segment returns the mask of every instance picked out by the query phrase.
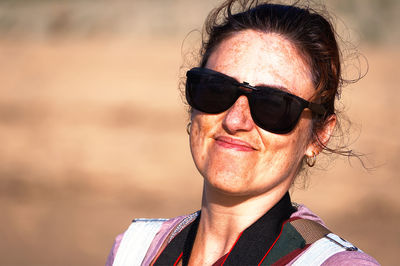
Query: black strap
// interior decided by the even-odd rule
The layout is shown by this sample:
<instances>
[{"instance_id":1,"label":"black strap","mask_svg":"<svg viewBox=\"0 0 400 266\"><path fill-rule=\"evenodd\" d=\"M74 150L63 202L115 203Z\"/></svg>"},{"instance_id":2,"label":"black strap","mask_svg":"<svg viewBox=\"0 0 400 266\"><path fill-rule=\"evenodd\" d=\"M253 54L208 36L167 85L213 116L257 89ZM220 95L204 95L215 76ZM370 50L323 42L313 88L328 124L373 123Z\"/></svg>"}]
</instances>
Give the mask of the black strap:
<instances>
[{"instance_id":1,"label":"black strap","mask_svg":"<svg viewBox=\"0 0 400 266\"><path fill-rule=\"evenodd\" d=\"M258 265L279 235L282 227L282 223L290 217L290 216L295 210L291 203L289 194L287 193L280 201L263 216L252 225L245 230L243 232L236 244L232 249L225 262L224 265Z\"/></svg>"},{"instance_id":2,"label":"black strap","mask_svg":"<svg viewBox=\"0 0 400 266\"><path fill-rule=\"evenodd\" d=\"M300 234L304 239L306 242L306 244L311 244L322 238L328 234L332 232L331 231L319 223L316 222L311 220L305 219L296 219L298 220L294 220L290 221L290 223Z\"/></svg>"}]
</instances>

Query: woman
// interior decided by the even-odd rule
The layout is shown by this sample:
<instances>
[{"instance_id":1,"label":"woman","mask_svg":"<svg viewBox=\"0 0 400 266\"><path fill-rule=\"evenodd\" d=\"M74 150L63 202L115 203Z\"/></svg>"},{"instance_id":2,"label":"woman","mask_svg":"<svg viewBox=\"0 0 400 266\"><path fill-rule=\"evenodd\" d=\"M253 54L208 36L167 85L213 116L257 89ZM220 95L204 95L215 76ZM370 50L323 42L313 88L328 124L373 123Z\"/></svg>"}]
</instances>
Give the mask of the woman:
<instances>
[{"instance_id":1,"label":"woman","mask_svg":"<svg viewBox=\"0 0 400 266\"><path fill-rule=\"evenodd\" d=\"M206 23L206 34L201 52L201 61L198 67L187 72L186 89L186 99L191 107L190 140L191 151L196 167L204 178L203 196L201 210L193 214L166 220L136 220L124 234L118 237L109 257L107 265L302 265L378 265L375 260L326 229L321 220L304 206L291 204L288 191L304 164L313 165L318 154L326 148L336 124L334 100L342 81L339 52L332 26L324 17L308 8L230 0L210 14Z\"/></svg>"}]
</instances>

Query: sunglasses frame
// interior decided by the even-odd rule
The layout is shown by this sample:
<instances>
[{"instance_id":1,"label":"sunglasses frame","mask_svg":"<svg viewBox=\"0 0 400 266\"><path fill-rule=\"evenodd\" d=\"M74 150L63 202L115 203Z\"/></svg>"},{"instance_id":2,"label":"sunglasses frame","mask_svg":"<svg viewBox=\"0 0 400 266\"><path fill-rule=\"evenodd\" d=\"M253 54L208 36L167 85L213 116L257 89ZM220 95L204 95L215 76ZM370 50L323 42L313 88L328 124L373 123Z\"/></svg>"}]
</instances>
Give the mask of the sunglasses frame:
<instances>
[{"instance_id":1,"label":"sunglasses frame","mask_svg":"<svg viewBox=\"0 0 400 266\"><path fill-rule=\"evenodd\" d=\"M189 93L189 79L194 75L207 75L221 78L228 82L232 85L237 88L238 92L234 102L242 95L246 96L249 101L249 106L252 101L253 96L255 98L258 96L252 95L254 92L263 91L261 90L267 91L272 94L276 94L283 95L289 98L291 98L297 101L301 104L302 109L300 113L306 108L310 109L310 110L318 115L324 115L326 111L325 107L321 104L310 102L300 97L290 93L278 89L270 86L253 86L246 82L239 82L234 78L222 73L206 68L195 67L187 71L186 93L185 91L187 101L191 107L206 113L213 114L221 113L229 109L232 105L227 108L223 111L219 112L208 112L204 110L206 108L196 108L196 103L195 105L191 98L191 93ZM292 127L288 130L268 130L258 124L262 124L262 122L257 123L252 112L252 117L254 121L257 125L266 130L274 133L281 134L290 133L298 122L298 118Z\"/></svg>"}]
</instances>

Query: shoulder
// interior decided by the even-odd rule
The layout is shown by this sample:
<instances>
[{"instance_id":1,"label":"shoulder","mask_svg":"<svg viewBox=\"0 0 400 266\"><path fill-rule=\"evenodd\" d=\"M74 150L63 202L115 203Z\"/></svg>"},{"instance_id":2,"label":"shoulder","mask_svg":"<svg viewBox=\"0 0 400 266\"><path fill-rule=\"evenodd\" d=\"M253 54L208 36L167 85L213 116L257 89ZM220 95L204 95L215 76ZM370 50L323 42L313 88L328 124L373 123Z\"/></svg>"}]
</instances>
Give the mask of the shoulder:
<instances>
[{"instance_id":1,"label":"shoulder","mask_svg":"<svg viewBox=\"0 0 400 266\"><path fill-rule=\"evenodd\" d=\"M292 203L296 210L297 211L293 212L290 218L297 218L310 220L318 223L326 227L326 226L320 217L318 216L309 209L304 205L302 204Z\"/></svg>"},{"instance_id":2,"label":"shoulder","mask_svg":"<svg viewBox=\"0 0 400 266\"><path fill-rule=\"evenodd\" d=\"M361 252L342 251L342 252L337 253L328 258L322 265L325 266L329 266L342 265L346 266L359 265L366 265L371 266L380 265L374 258L365 253Z\"/></svg>"},{"instance_id":3,"label":"shoulder","mask_svg":"<svg viewBox=\"0 0 400 266\"><path fill-rule=\"evenodd\" d=\"M306 265L331 265L329 266L338 265L380 265L377 261L370 256L366 254L349 242L332 233L329 233L323 237L312 244L293 261L293 266Z\"/></svg>"},{"instance_id":4,"label":"shoulder","mask_svg":"<svg viewBox=\"0 0 400 266\"><path fill-rule=\"evenodd\" d=\"M305 262L314 262L319 261L319 265L329 266L338 265L380 265L374 258L363 252L349 242L332 233L329 233L322 238L308 246L307 248L292 261L291 265L310 265ZM296 218L304 219L313 221L325 227L327 227L322 220L315 214L305 206L300 204L294 204L297 210L291 215L291 219Z\"/></svg>"},{"instance_id":5,"label":"shoulder","mask_svg":"<svg viewBox=\"0 0 400 266\"><path fill-rule=\"evenodd\" d=\"M116 237L114 243L110 252L107 259L106 266L112 266L118 254L124 253L123 250L128 249L134 248L134 250L138 250L136 246L143 248L143 237L145 237L148 244L145 251L146 256L156 252L161 244L167 237L175 227L193 215L188 215L180 216L169 219L134 219L126 231Z\"/></svg>"},{"instance_id":6,"label":"shoulder","mask_svg":"<svg viewBox=\"0 0 400 266\"><path fill-rule=\"evenodd\" d=\"M117 252L124 234L124 233L120 234L119 234L115 239L112 247L107 258L106 265L107 266L112 266L115 259L115 256Z\"/></svg>"}]
</instances>

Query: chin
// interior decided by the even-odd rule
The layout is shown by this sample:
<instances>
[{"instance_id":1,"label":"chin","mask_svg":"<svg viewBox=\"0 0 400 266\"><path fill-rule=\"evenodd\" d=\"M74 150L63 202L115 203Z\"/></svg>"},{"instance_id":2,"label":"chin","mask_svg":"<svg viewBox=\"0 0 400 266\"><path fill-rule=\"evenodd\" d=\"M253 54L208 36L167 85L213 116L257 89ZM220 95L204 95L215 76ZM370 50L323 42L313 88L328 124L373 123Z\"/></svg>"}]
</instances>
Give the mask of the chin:
<instances>
[{"instance_id":1,"label":"chin","mask_svg":"<svg viewBox=\"0 0 400 266\"><path fill-rule=\"evenodd\" d=\"M252 180L246 177L246 175L239 175L232 173L226 173L223 175L220 174L209 176L205 179L205 184L212 190L216 192L227 196L238 197L254 197L271 192L276 189L279 190L285 189L289 189L290 185L290 180L287 178L276 178L274 183L272 179L270 182L258 182L261 180Z\"/></svg>"},{"instance_id":2,"label":"chin","mask_svg":"<svg viewBox=\"0 0 400 266\"><path fill-rule=\"evenodd\" d=\"M205 181L207 185L216 190L229 194L233 194L240 193L244 190L243 188L247 187L242 177L232 174L228 174L220 175L222 174L219 174L215 175L208 175L208 177L205 177Z\"/></svg>"},{"instance_id":3,"label":"chin","mask_svg":"<svg viewBox=\"0 0 400 266\"><path fill-rule=\"evenodd\" d=\"M248 196L258 193L249 188L249 184L248 180L247 180L242 177L235 175L225 175L223 176L215 176L212 178L206 178L205 181L207 186L216 192L229 196Z\"/></svg>"}]
</instances>

